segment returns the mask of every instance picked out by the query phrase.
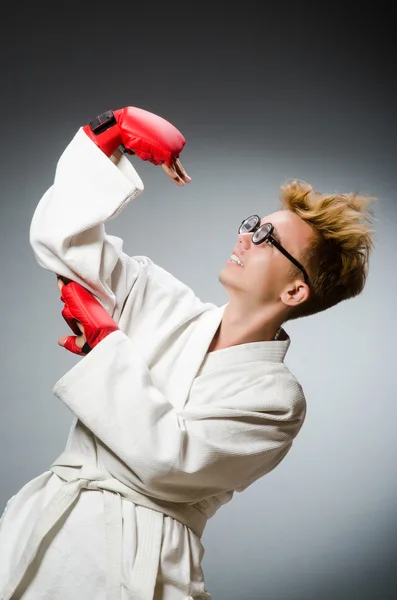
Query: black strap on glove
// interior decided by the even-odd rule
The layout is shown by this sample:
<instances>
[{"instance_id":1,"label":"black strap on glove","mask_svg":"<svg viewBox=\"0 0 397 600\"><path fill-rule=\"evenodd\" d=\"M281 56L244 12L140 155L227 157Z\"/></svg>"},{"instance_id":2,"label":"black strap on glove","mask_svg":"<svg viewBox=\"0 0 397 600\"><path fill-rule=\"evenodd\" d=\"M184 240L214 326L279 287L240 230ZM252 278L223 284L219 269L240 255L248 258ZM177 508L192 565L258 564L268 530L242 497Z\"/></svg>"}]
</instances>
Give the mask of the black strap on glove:
<instances>
[{"instance_id":1,"label":"black strap on glove","mask_svg":"<svg viewBox=\"0 0 397 600\"><path fill-rule=\"evenodd\" d=\"M103 113L98 116L93 120L89 122L89 125L94 134L97 135L105 131L117 123L116 119L112 111L110 110Z\"/></svg>"}]
</instances>

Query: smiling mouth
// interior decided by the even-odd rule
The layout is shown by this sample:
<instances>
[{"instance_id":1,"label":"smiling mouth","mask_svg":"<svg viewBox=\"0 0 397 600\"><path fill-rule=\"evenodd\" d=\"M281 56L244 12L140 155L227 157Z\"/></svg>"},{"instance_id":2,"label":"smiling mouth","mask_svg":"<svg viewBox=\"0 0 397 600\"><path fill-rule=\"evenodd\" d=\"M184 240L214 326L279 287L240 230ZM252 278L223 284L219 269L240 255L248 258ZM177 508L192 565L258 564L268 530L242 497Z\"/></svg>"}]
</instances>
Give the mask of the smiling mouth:
<instances>
[{"instance_id":1,"label":"smiling mouth","mask_svg":"<svg viewBox=\"0 0 397 600\"><path fill-rule=\"evenodd\" d=\"M242 262L237 255L233 253L230 257L228 261L228 263L243 267L244 266Z\"/></svg>"}]
</instances>

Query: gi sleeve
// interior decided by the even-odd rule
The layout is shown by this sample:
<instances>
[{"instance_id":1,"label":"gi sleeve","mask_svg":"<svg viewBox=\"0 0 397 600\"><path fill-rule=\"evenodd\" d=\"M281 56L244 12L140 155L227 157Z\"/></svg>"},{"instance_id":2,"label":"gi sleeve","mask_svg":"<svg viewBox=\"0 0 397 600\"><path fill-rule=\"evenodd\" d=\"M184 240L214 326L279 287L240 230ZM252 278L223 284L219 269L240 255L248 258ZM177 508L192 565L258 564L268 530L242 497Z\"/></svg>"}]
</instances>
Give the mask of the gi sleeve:
<instances>
[{"instance_id":1,"label":"gi sleeve","mask_svg":"<svg viewBox=\"0 0 397 600\"><path fill-rule=\"evenodd\" d=\"M30 242L37 261L42 267L79 283L89 290L113 317L117 317L139 271L139 263L122 251L123 242L120 238L106 234L104 223L118 215L144 188L142 181L127 157L119 151L110 159L80 129L63 153L58 162L53 184L40 201L33 215L30 230Z\"/></svg>"},{"instance_id":2,"label":"gi sleeve","mask_svg":"<svg viewBox=\"0 0 397 600\"><path fill-rule=\"evenodd\" d=\"M228 398L217 404L216 399L208 406L192 407L188 404L179 412L153 384L149 370L132 346L131 341L123 332L117 331L109 335L55 384L53 391L109 451L110 462L105 465L113 476L140 492L163 501L194 503L230 490L240 491L276 467L288 452L303 422L302 397L298 389L283 389L279 378L265 377ZM280 393L285 396L281 402Z\"/></svg>"}]
</instances>

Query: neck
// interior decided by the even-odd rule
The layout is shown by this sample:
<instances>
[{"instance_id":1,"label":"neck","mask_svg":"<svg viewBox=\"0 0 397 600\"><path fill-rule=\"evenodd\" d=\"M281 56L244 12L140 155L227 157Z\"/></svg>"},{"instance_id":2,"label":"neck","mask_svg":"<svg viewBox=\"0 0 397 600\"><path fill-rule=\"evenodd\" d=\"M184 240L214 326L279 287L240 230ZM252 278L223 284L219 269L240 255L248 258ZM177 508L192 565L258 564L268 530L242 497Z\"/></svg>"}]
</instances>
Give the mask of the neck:
<instances>
[{"instance_id":1,"label":"neck","mask_svg":"<svg viewBox=\"0 0 397 600\"><path fill-rule=\"evenodd\" d=\"M267 306L261 307L257 310L251 310L246 307L239 306L234 303L229 302L226 307L219 327L210 346L209 351L217 350L237 345L253 342L273 341L284 320L280 314L276 314L274 308Z\"/></svg>"}]
</instances>

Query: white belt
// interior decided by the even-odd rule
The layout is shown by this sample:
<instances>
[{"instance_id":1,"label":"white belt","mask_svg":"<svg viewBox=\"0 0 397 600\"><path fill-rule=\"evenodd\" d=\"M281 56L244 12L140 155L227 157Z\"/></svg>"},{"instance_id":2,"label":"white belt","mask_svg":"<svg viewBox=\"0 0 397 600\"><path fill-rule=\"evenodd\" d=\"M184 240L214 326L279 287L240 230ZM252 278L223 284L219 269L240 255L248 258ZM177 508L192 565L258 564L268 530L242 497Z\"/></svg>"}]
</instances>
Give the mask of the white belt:
<instances>
[{"instance_id":1,"label":"white belt","mask_svg":"<svg viewBox=\"0 0 397 600\"><path fill-rule=\"evenodd\" d=\"M121 600L122 548L122 502L120 494L109 491L101 488L101 481L109 480L109 476L93 466L83 466L78 472L76 478L63 483L43 511L36 523L21 557L12 576L5 589L3 600L11 600L12 596L22 581L29 566L33 561L44 538L74 503L78 497L82 489L91 490L101 490L104 496L104 505L106 536L106 600ZM140 505L140 537L132 575L131 589L131 600L153 600L159 562L164 514Z\"/></svg>"}]
</instances>

